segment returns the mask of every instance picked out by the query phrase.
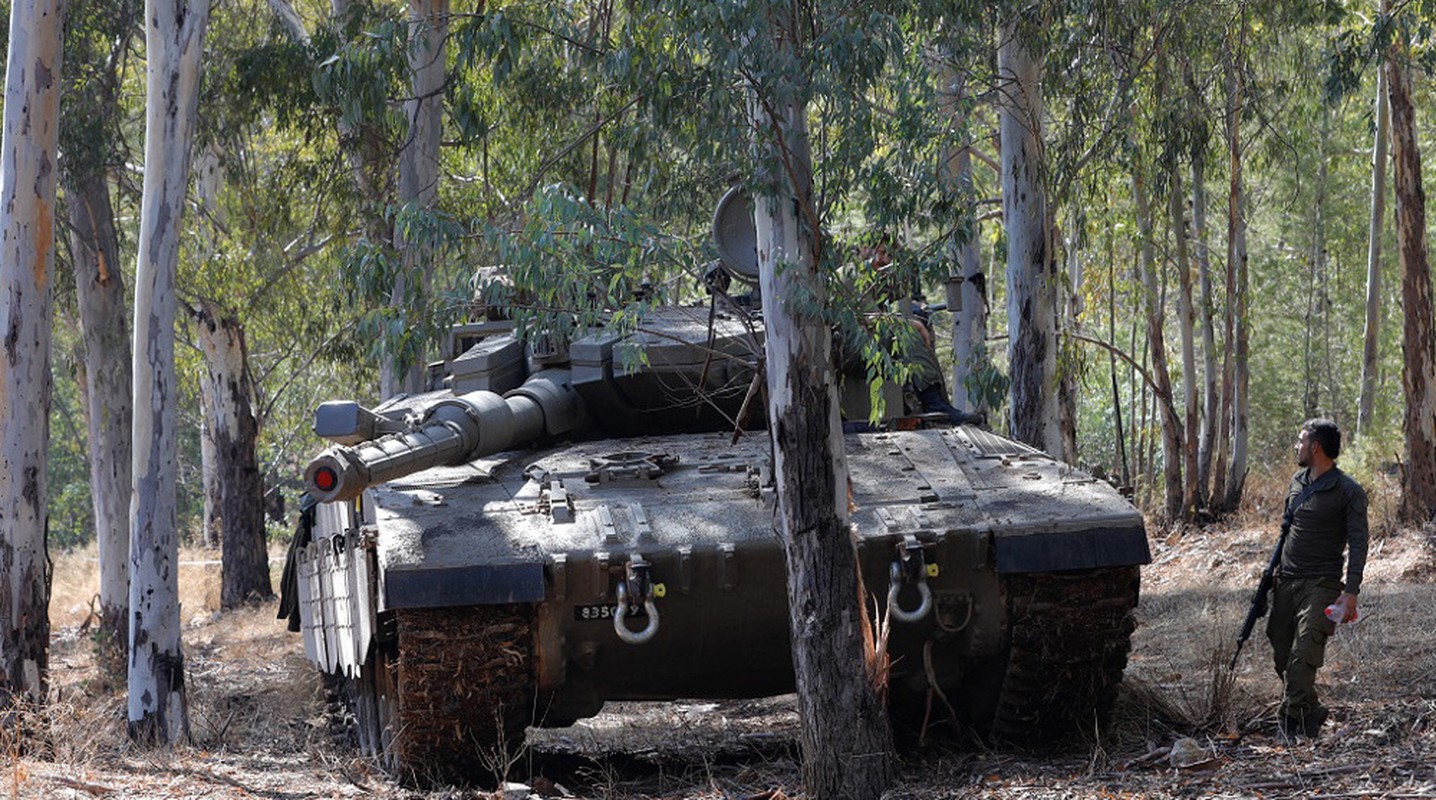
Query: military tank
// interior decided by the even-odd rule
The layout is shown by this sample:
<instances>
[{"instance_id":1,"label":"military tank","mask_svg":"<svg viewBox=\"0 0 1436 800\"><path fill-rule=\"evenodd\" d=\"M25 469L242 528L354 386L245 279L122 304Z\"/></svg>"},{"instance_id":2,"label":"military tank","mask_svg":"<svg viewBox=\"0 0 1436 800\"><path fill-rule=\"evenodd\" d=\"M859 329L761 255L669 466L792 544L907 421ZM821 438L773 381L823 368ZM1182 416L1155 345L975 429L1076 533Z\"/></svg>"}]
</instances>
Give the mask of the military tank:
<instances>
[{"instance_id":1,"label":"military tank","mask_svg":"<svg viewBox=\"0 0 1436 800\"><path fill-rule=\"evenodd\" d=\"M732 434L741 415L761 425L753 394L762 330L738 310L668 307L647 315L639 332L597 332L539 353L510 333L491 334L448 362L444 389L390 400L371 412L352 402L324 403L316 413L316 433L336 443L308 464L308 498L286 571L282 612L301 633L309 660L347 687L361 748L397 772L440 775L497 773L531 726L562 726L598 713L605 701L763 697L794 691L783 548L777 528L771 453L767 433ZM1114 488L1035 449L978 427L902 417L897 397L891 418L870 430L845 434L852 526L866 589L890 622L890 704L897 725L917 725L934 708L988 739L1026 744L1086 729L1110 710L1126 663L1142 565L1150 560L1142 517ZM866 383L846 389L854 420L868 420Z\"/></svg>"}]
</instances>

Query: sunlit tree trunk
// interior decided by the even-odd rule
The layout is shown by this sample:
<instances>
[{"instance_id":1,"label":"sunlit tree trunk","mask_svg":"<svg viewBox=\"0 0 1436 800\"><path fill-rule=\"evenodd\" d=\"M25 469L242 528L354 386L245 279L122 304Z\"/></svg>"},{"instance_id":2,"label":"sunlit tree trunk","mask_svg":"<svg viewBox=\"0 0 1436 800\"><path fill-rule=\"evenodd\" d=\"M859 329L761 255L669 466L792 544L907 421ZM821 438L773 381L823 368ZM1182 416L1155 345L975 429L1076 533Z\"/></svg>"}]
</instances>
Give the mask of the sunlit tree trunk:
<instances>
[{"instance_id":1,"label":"sunlit tree trunk","mask_svg":"<svg viewBox=\"0 0 1436 800\"><path fill-rule=\"evenodd\" d=\"M757 153L770 182L760 187L755 204L756 242L764 307L768 412L780 526L786 553L789 614L800 718L804 781L807 795L820 800L879 798L895 778L891 732L879 686L887 665L878 663L853 539L848 524L847 474L836 382L831 360L831 334L819 311L828 297L818 252L821 240L814 194L804 103L796 92L753 87ZM771 29L780 62L769 69L796 69L799 28L795 7L780 3L772 6Z\"/></svg>"},{"instance_id":2,"label":"sunlit tree trunk","mask_svg":"<svg viewBox=\"0 0 1436 800\"><path fill-rule=\"evenodd\" d=\"M1307 306L1305 322L1304 417L1309 418L1317 416L1322 406L1323 378L1329 377L1331 366L1329 347L1329 303L1327 294L1326 223L1326 211L1328 182L1327 153L1329 138L1329 112L1319 108L1318 113L1321 117L1316 156L1315 196L1312 211L1310 257L1310 276L1307 288Z\"/></svg>"},{"instance_id":3,"label":"sunlit tree trunk","mask_svg":"<svg viewBox=\"0 0 1436 800\"><path fill-rule=\"evenodd\" d=\"M949 244L949 278L945 286L947 306L952 313L952 343L954 359L952 378L953 405L964 412L986 411L981 402L970 397L966 387L968 377L983 353L988 310L985 278L980 259L979 228L971 202L960 204L965 210ZM947 152L944 161L944 174L958 194L969 199L974 198L970 137L964 135L962 143ZM950 86L944 96L944 116L952 121L956 130L967 131L967 122L958 118L958 102L965 94L965 84L955 71L949 71Z\"/></svg>"},{"instance_id":4,"label":"sunlit tree trunk","mask_svg":"<svg viewBox=\"0 0 1436 800\"><path fill-rule=\"evenodd\" d=\"M1143 288L1149 353L1151 357L1151 374L1156 384L1153 388L1160 415L1162 442L1164 487L1164 514L1169 521L1178 520L1182 514L1183 500L1181 423L1175 412L1165 350L1164 317L1157 279L1152 237L1153 233L1152 215L1146 187L1145 165L1138 160L1132 168L1133 199L1138 226L1138 273Z\"/></svg>"},{"instance_id":5,"label":"sunlit tree trunk","mask_svg":"<svg viewBox=\"0 0 1436 800\"><path fill-rule=\"evenodd\" d=\"M1198 491L1198 449L1191 445L1199 440L1199 412L1197 385L1195 341L1195 316L1192 279L1187 247L1184 203L1179 166L1174 153L1168 164L1168 194L1171 231L1174 240L1175 264L1179 279L1178 312L1180 331L1182 366L1182 382L1185 402L1183 446L1181 450L1183 475L1181 515L1190 519L1195 508Z\"/></svg>"},{"instance_id":6,"label":"sunlit tree trunk","mask_svg":"<svg viewBox=\"0 0 1436 800\"><path fill-rule=\"evenodd\" d=\"M1079 237L1075 232L1072 237L1065 239L1063 247L1058 250L1065 261L1066 281L1058 286L1058 295L1062 297L1060 326L1061 330L1076 330L1082 313L1082 287L1085 266L1081 256ZM1073 464L1077 457L1077 415L1078 377L1076 369L1059 369L1057 390L1059 417L1059 432L1061 445L1060 458ZM1060 230L1055 224L1049 227L1052 232L1054 244L1064 239ZM1058 339L1059 354L1063 349L1063 340Z\"/></svg>"},{"instance_id":7,"label":"sunlit tree trunk","mask_svg":"<svg viewBox=\"0 0 1436 800\"><path fill-rule=\"evenodd\" d=\"M445 49L448 15L448 0L410 0L410 29L409 58L412 95L405 105L408 128L408 136L399 155L399 202L412 213L433 210L437 198L443 103L443 88L446 75ZM422 314L431 281L433 250L430 242L397 224L394 233L394 244L402 263L391 295L391 307L396 315ZM426 360L424 352L389 352L381 366L381 394L386 397L401 391L411 393L421 391Z\"/></svg>"},{"instance_id":8,"label":"sunlit tree trunk","mask_svg":"<svg viewBox=\"0 0 1436 800\"><path fill-rule=\"evenodd\" d=\"M222 539L222 523L219 511L223 502L219 471L219 454L211 421L215 414L211 393L202 389L199 396L201 417L200 422L201 470L201 480L203 500L201 536L204 548L219 549Z\"/></svg>"},{"instance_id":9,"label":"sunlit tree trunk","mask_svg":"<svg viewBox=\"0 0 1436 800\"><path fill-rule=\"evenodd\" d=\"M1412 521L1427 522L1436 514L1436 377L1433 373L1433 360L1436 356L1436 336L1433 332L1433 298L1425 214L1425 202L1408 63L1412 52L1400 32L1384 63L1390 105L1396 226L1402 279L1403 327L1403 387L1406 403L1405 425L1405 465L1402 506L1403 516Z\"/></svg>"},{"instance_id":10,"label":"sunlit tree trunk","mask_svg":"<svg viewBox=\"0 0 1436 800\"><path fill-rule=\"evenodd\" d=\"M1002 28L998 57L1003 212L1007 236L1007 272L1010 384L1010 431L1015 438L1059 456L1062 448L1057 391L1056 295L1057 280L1045 186L1040 122L1043 108L1041 89L1042 55L1024 42L1019 19L1014 16Z\"/></svg>"},{"instance_id":11,"label":"sunlit tree trunk","mask_svg":"<svg viewBox=\"0 0 1436 800\"><path fill-rule=\"evenodd\" d=\"M1244 88L1239 65L1240 42L1230 42L1226 53L1227 133L1231 161L1228 218L1227 309L1226 319L1227 333L1223 392L1224 422L1228 422L1231 452L1230 463L1216 477L1225 480L1219 503L1220 510L1231 511L1239 505L1243 492L1247 469L1247 410L1249 381L1247 315L1247 258L1245 204L1243 193L1240 130Z\"/></svg>"},{"instance_id":12,"label":"sunlit tree trunk","mask_svg":"<svg viewBox=\"0 0 1436 800\"><path fill-rule=\"evenodd\" d=\"M177 582L177 394L174 352L174 330L177 302L175 287L182 215L184 210L196 116L202 47L209 11L209 0L146 0L146 114L145 163L138 243L135 304L133 497L131 508L130 648L128 715L130 737L146 744L165 744L188 740L189 730Z\"/></svg>"},{"instance_id":13,"label":"sunlit tree trunk","mask_svg":"<svg viewBox=\"0 0 1436 800\"><path fill-rule=\"evenodd\" d=\"M1375 112L1375 132L1373 144L1371 206L1368 249L1365 318L1363 332L1363 354L1357 424L1357 435L1362 436L1369 430L1374 407L1378 365L1382 282L1381 269L1382 236L1384 227L1385 195L1386 189L1387 147L1390 125L1385 69L1377 69Z\"/></svg>"},{"instance_id":14,"label":"sunlit tree trunk","mask_svg":"<svg viewBox=\"0 0 1436 800\"><path fill-rule=\"evenodd\" d=\"M272 596L265 535L262 474L259 468L257 452L259 426L254 411L254 393L243 327L235 317L225 315L213 303L203 302L189 311L197 330L208 373L200 391L206 396L206 424L213 449L215 481L218 491L218 506L205 516L217 518L221 544L221 606L229 610L250 600Z\"/></svg>"},{"instance_id":15,"label":"sunlit tree trunk","mask_svg":"<svg viewBox=\"0 0 1436 800\"><path fill-rule=\"evenodd\" d=\"M61 0L13 0L11 6L0 160L0 729L13 730L18 704L45 702L48 679L50 568L46 544L46 473L51 385L50 356L57 153L63 7Z\"/></svg>"},{"instance_id":16,"label":"sunlit tree trunk","mask_svg":"<svg viewBox=\"0 0 1436 800\"><path fill-rule=\"evenodd\" d=\"M1219 413L1218 372L1220 357L1215 344L1215 323L1217 312L1213 289L1209 247L1207 235L1205 182L1205 148L1194 148L1191 165L1193 237L1199 278L1201 310L1200 323L1203 356L1202 409L1197 469L1197 492L1192 501L1198 507L1206 507L1211 481L1214 444Z\"/></svg>"},{"instance_id":17,"label":"sunlit tree trunk","mask_svg":"<svg viewBox=\"0 0 1436 800\"><path fill-rule=\"evenodd\" d=\"M131 354L123 278L109 188L102 170L66 177L73 272L84 347L84 385L87 414L91 489L100 569L98 651L103 672L116 679L123 677L127 639L128 577L132 404Z\"/></svg>"}]
</instances>

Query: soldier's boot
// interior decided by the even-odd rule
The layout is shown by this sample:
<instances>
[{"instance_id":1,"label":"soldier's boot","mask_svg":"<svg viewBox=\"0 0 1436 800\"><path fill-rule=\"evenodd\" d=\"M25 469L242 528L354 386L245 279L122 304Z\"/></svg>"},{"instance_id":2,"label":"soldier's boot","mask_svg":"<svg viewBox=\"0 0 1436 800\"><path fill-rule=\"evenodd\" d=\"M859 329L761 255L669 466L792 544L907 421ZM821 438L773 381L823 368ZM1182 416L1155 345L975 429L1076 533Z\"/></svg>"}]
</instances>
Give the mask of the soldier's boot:
<instances>
[{"instance_id":1,"label":"soldier's boot","mask_svg":"<svg viewBox=\"0 0 1436 800\"><path fill-rule=\"evenodd\" d=\"M1318 736L1321 728L1329 715L1328 709L1318 706L1303 715L1301 722L1302 733L1307 737L1314 738Z\"/></svg>"}]
</instances>

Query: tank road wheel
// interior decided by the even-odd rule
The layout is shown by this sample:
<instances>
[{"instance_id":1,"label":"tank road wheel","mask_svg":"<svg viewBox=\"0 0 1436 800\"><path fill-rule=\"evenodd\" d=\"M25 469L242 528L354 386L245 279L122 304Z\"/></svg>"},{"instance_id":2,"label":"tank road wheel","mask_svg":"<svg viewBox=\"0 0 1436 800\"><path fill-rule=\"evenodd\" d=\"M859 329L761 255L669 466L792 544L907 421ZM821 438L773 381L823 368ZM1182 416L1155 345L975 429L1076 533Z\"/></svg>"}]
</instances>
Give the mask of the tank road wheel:
<instances>
[{"instance_id":1,"label":"tank road wheel","mask_svg":"<svg viewBox=\"0 0 1436 800\"><path fill-rule=\"evenodd\" d=\"M532 605L513 604L431 609L397 610L397 670L387 670L396 698L389 727L393 738L385 742L386 764L403 777L425 782L460 780L501 781L522 745L526 727L532 722L535 687L534 649L535 611Z\"/></svg>"},{"instance_id":2,"label":"tank road wheel","mask_svg":"<svg viewBox=\"0 0 1436 800\"><path fill-rule=\"evenodd\" d=\"M1090 731L1108 721L1130 648L1139 584L1139 568L1130 566L1072 572L1013 575L1005 579L1010 621L1010 649L991 730L993 738L1013 743L1048 740L1080 730Z\"/></svg>"}]
</instances>

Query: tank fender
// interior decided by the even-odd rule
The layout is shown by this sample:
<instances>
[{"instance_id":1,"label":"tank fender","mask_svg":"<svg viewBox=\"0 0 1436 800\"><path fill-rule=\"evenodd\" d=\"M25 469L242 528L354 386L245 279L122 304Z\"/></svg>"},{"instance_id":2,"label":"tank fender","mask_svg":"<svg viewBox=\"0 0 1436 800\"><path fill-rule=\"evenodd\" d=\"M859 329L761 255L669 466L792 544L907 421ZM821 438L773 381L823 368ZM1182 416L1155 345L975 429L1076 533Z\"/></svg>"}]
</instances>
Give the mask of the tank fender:
<instances>
[{"instance_id":1,"label":"tank fender","mask_svg":"<svg viewBox=\"0 0 1436 800\"><path fill-rule=\"evenodd\" d=\"M1001 574L1065 571L1148 564L1152 560L1144 526L1138 524L1133 526L1105 526L1076 531L1059 531L999 534L994 536L996 569Z\"/></svg>"},{"instance_id":2,"label":"tank fender","mask_svg":"<svg viewBox=\"0 0 1436 800\"><path fill-rule=\"evenodd\" d=\"M385 608L432 608L469 605L488 605L512 603L535 603L544 600L544 567L538 562L492 564L478 563L438 569L389 569L384 574Z\"/></svg>"}]
</instances>

